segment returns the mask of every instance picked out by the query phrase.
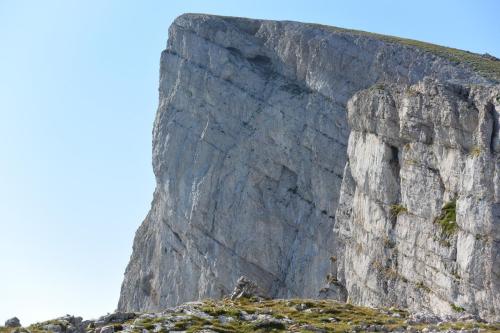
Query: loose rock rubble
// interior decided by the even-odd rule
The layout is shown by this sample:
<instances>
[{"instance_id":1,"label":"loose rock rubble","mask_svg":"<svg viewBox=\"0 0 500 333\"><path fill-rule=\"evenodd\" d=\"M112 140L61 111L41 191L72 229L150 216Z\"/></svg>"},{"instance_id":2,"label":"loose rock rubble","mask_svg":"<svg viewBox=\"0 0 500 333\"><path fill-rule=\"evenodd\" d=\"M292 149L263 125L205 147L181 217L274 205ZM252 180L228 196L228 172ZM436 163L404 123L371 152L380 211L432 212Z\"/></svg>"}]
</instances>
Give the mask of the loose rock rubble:
<instances>
[{"instance_id":1,"label":"loose rock rubble","mask_svg":"<svg viewBox=\"0 0 500 333\"><path fill-rule=\"evenodd\" d=\"M238 280L231 296L231 300L243 298L256 298L262 300L267 298L262 290L255 283L244 276L241 276Z\"/></svg>"},{"instance_id":2,"label":"loose rock rubble","mask_svg":"<svg viewBox=\"0 0 500 333\"><path fill-rule=\"evenodd\" d=\"M464 315L453 318L448 316L444 318L433 315L421 313L410 314L402 310L391 308L378 309L354 306L350 304L333 301L321 300L260 300L244 298L233 300L227 298L221 301L210 300L186 303L176 307L168 308L156 313L133 313L117 312L92 320L83 321L81 317L67 316L29 326L24 328L0 327L0 333L42 333L46 332L67 333L97 333L132 332L146 333L171 332L227 333L272 332L398 332L500 332L500 323L490 324L481 322L472 316Z\"/></svg>"}]
</instances>

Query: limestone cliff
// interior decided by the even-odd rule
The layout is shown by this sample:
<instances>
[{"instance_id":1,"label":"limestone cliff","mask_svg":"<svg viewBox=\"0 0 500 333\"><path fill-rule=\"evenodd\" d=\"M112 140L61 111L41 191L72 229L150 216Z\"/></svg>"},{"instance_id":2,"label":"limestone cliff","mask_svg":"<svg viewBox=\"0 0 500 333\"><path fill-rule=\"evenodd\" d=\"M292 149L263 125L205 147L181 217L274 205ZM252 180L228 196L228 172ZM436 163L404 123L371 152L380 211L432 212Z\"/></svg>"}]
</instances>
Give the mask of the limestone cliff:
<instances>
[{"instance_id":1,"label":"limestone cliff","mask_svg":"<svg viewBox=\"0 0 500 333\"><path fill-rule=\"evenodd\" d=\"M352 130L348 146L348 162L346 166L335 227L337 244L338 284L345 285L350 299L359 304L378 306L385 305L400 306L443 314L466 310L486 318L498 318L500 307L500 224L500 181L498 113L500 89L439 83L428 79L411 86L377 86L356 93L348 104L348 119Z\"/></svg>"},{"instance_id":2,"label":"limestone cliff","mask_svg":"<svg viewBox=\"0 0 500 333\"><path fill-rule=\"evenodd\" d=\"M159 106L153 130L153 166L157 183L151 210L136 234L133 253L125 274L119 305L120 310L155 310L182 302L227 294L241 274L257 282L269 295L276 297L330 297L362 304L397 304L439 312L463 308L489 318L499 317L499 184L498 89L482 69L472 67L476 62L458 61L410 41L316 25L189 14L177 18L170 28L167 48L161 56ZM445 237L438 234L441 208L451 202L456 210L456 229ZM487 64L496 66L496 60L484 59ZM429 291L426 296L418 292L422 288Z\"/></svg>"}]
</instances>

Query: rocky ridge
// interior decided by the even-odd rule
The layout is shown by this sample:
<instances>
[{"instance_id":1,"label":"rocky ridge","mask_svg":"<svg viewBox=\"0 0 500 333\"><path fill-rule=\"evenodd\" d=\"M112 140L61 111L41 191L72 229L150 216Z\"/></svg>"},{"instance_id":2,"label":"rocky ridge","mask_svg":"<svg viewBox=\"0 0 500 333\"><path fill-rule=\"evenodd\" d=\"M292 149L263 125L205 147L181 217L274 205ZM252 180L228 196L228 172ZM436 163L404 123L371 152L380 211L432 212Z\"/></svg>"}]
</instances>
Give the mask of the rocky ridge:
<instances>
[{"instance_id":1,"label":"rocky ridge","mask_svg":"<svg viewBox=\"0 0 500 333\"><path fill-rule=\"evenodd\" d=\"M153 166L157 183L151 210L136 234L133 253L125 274L118 308L122 311L152 311L194 300L222 297L242 274L252 279L271 297L330 298L379 307L397 304L415 311L426 311L445 316L462 310L492 321L499 319L500 187L499 130L500 90L493 75L484 75L471 65L481 56L445 51L370 34L308 24L189 14L178 17L170 28L168 45L161 58L159 106L153 131ZM484 68L498 68L496 59L484 58ZM473 57L473 62L457 61L457 53L467 59Z\"/></svg>"},{"instance_id":2,"label":"rocky ridge","mask_svg":"<svg viewBox=\"0 0 500 333\"><path fill-rule=\"evenodd\" d=\"M407 311L390 308L373 308L359 307L349 304L326 300L271 300L255 301L248 299L231 300L227 298L219 301L204 301L190 302L155 313L118 312L101 317L96 320L87 320L83 321L81 317L67 316L25 327L14 328L0 327L0 333L43 333L48 332L65 333L162 332L236 333L257 332L387 332L445 332L449 333L458 332L500 332L500 326L496 324L488 324L468 315L457 317L440 317L421 314L410 315Z\"/></svg>"}]
</instances>

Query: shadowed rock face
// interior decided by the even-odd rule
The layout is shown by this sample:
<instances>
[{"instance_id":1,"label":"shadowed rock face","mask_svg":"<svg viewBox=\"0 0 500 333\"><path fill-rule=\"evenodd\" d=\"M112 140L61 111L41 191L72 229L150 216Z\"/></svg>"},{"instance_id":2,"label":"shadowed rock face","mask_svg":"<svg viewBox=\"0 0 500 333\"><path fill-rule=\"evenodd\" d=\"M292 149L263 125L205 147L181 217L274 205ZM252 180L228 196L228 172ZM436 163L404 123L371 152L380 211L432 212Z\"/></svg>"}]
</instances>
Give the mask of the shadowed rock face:
<instances>
[{"instance_id":1,"label":"shadowed rock face","mask_svg":"<svg viewBox=\"0 0 500 333\"><path fill-rule=\"evenodd\" d=\"M379 140L376 128L386 126L393 137L399 129L395 124L379 125L367 115L360 126L353 117L348 124L347 102L357 92L379 82L394 83L401 87L419 82L427 75L441 81L477 84L479 89L491 89L489 82L468 69L415 48L384 42L373 37L300 23L267 21L188 14L177 18L170 28L167 48L161 57L159 106L153 132L153 166L157 183L151 210L136 234L133 253L126 271L119 303L119 310L154 310L192 300L227 295L238 278L243 275L254 281L269 295L276 297L313 297L346 294L355 303L390 302L390 296L366 296L357 290L366 284L350 283L351 265L358 266L370 262L355 262L355 256L349 255L355 238L363 236L352 227L354 210L348 194L360 186L353 177L345 177L351 165L353 140L367 131ZM388 205L402 196L397 184L402 178L396 174L399 166L390 161L400 154L399 146L379 153L389 154L390 172L381 172L381 182L387 176L389 194ZM443 202L457 192L448 192L442 196L425 197L434 207L422 218L431 221ZM498 263L493 250L499 235L481 228L490 237L490 253L481 252L491 264ZM490 185L488 205L498 201L498 190ZM360 148L359 161L370 162L370 149ZM428 126L426 119L410 125L409 132ZM499 107L484 99L493 120ZM494 296L499 289L480 287L476 289ZM487 166L483 162L469 166L472 173ZM498 212L485 225L498 226ZM499 168L492 154L489 168ZM366 276L352 277L352 281L365 281ZM366 225L378 224L367 215ZM458 128L460 139L470 140ZM472 311L489 306L481 302ZM337 215L341 213L341 219L334 231ZM477 216L468 221L473 229ZM457 209L463 206L457 198ZM498 133L498 126L489 131ZM415 300L416 307L424 301ZM350 125L355 129L350 136ZM337 211L340 197L341 210Z\"/></svg>"}]
</instances>

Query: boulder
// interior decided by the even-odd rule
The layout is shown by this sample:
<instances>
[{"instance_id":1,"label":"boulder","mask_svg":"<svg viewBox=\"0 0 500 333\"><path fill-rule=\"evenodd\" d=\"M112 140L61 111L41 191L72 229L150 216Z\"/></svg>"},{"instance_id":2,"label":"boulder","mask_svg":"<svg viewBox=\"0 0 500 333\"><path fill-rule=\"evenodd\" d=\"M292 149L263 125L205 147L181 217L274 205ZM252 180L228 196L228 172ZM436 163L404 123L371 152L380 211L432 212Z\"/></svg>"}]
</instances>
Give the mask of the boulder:
<instances>
[{"instance_id":1,"label":"boulder","mask_svg":"<svg viewBox=\"0 0 500 333\"><path fill-rule=\"evenodd\" d=\"M5 321L5 327L19 327L21 326L20 321L16 316Z\"/></svg>"},{"instance_id":2,"label":"boulder","mask_svg":"<svg viewBox=\"0 0 500 333\"><path fill-rule=\"evenodd\" d=\"M231 300L234 300L242 298L248 298L265 299L267 298L264 293L257 284L250 280L245 276L241 276L237 281L235 288L230 296Z\"/></svg>"}]
</instances>

